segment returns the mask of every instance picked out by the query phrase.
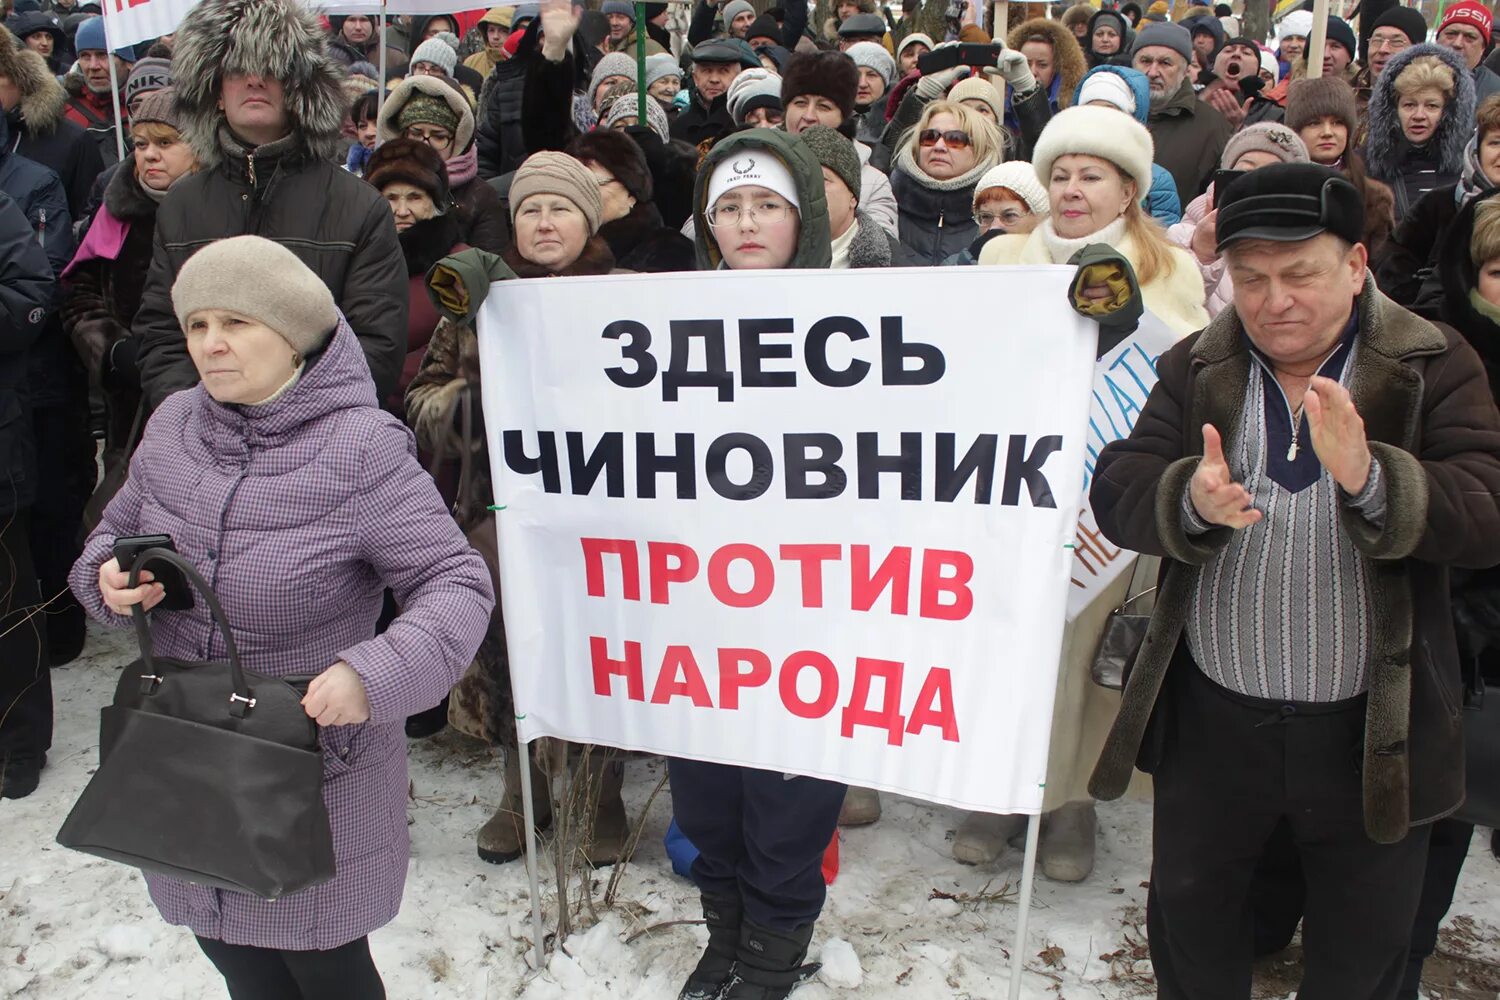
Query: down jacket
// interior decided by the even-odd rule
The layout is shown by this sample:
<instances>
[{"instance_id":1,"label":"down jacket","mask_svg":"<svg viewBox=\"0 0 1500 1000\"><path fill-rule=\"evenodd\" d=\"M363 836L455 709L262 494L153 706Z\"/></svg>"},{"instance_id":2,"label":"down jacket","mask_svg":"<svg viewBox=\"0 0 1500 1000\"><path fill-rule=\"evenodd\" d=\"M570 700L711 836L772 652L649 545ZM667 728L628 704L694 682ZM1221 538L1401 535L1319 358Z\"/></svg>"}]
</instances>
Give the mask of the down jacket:
<instances>
[{"instance_id":1,"label":"down jacket","mask_svg":"<svg viewBox=\"0 0 1500 1000\"><path fill-rule=\"evenodd\" d=\"M36 479L34 436L31 429L27 355L48 323L54 295L53 273L45 255L35 241L28 221L13 200L0 191L0 516L7 516L35 501Z\"/></svg>"},{"instance_id":2,"label":"down jacket","mask_svg":"<svg viewBox=\"0 0 1500 1000\"><path fill-rule=\"evenodd\" d=\"M342 320L327 347L281 397L260 407L217 404L201 385L167 399L149 422L125 483L108 507L69 577L72 590L89 614L110 626L132 623L103 605L97 576L119 536L170 534L181 554L213 582L246 670L274 677L312 677L343 660L363 681L371 710L367 723L322 728L323 794L332 828L336 874L333 881L272 901L150 874L144 877L164 919L225 943L294 950L332 949L390 922L399 910L409 856L405 717L436 705L468 665L484 634L494 599L488 572L451 518L430 477L418 463L411 435L397 418L381 411L355 335ZM195 660L225 656L224 642L201 599L191 610L151 613L155 650L163 656ZM387 586L402 611L381 635L375 629Z\"/></svg>"},{"instance_id":3,"label":"down jacket","mask_svg":"<svg viewBox=\"0 0 1500 1000\"><path fill-rule=\"evenodd\" d=\"M1474 128L1476 105L1473 78L1461 57L1451 50L1435 44L1418 44L1401 51L1391 58L1374 85L1368 109L1368 136L1363 154L1368 174L1388 184L1395 198L1395 219L1397 224L1426 192L1458 181L1463 168L1465 146ZM1397 114L1399 100L1394 81L1413 60L1426 56L1437 57L1454 73L1457 91L1444 108L1434 137L1419 148L1404 138Z\"/></svg>"}]
</instances>

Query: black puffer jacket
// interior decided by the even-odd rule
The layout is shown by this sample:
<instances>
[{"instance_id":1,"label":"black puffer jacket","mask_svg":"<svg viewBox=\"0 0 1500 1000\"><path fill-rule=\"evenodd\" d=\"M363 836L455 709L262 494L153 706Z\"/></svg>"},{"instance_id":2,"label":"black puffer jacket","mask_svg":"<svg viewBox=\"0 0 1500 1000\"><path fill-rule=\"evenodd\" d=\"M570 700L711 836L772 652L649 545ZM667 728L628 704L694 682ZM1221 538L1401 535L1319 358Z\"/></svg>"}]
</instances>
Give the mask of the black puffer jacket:
<instances>
[{"instance_id":1,"label":"black puffer jacket","mask_svg":"<svg viewBox=\"0 0 1500 1000\"><path fill-rule=\"evenodd\" d=\"M70 213L75 220L83 218L92 185L105 165L97 145L82 127L64 117L67 94L39 54L23 48L8 52L0 46L0 74L13 82L21 93L20 102L5 115L9 128L8 148L56 172L66 191Z\"/></svg>"},{"instance_id":2,"label":"black puffer jacket","mask_svg":"<svg viewBox=\"0 0 1500 1000\"><path fill-rule=\"evenodd\" d=\"M514 171L528 155L522 124L527 69L532 61L542 59L537 38L539 34L540 17L529 24L525 35L514 56L496 66L485 82L478 99L477 134L480 178L489 180Z\"/></svg>"},{"instance_id":3,"label":"black puffer jacket","mask_svg":"<svg viewBox=\"0 0 1500 1000\"><path fill-rule=\"evenodd\" d=\"M27 218L9 197L0 192L0 516L10 517L16 510L30 505L35 499L35 447L31 426L27 355L45 326L55 298L51 266L44 252L36 242Z\"/></svg>"},{"instance_id":4,"label":"black puffer jacket","mask_svg":"<svg viewBox=\"0 0 1500 1000\"><path fill-rule=\"evenodd\" d=\"M180 268L192 254L214 240L250 234L271 239L289 248L325 282L362 344L380 399L394 391L405 352L408 304L406 268L391 214L377 190L328 161L310 154L295 135L249 152L221 126L222 162L178 183L158 211L152 264L133 329L141 337L140 362L143 392L153 409L170 393L197 384L198 378L172 307L171 287Z\"/></svg>"},{"instance_id":5,"label":"black puffer jacket","mask_svg":"<svg viewBox=\"0 0 1500 1000\"><path fill-rule=\"evenodd\" d=\"M968 172L966 183L946 189L934 186L934 182L911 171L908 157L904 152L897 155L897 164L891 172L890 177L899 212L899 237L901 242L926 264L935 265L967 248L978 234L978 228L972 217L974 189L979 177L993 162Z\"/></svg>"}]
</instances>

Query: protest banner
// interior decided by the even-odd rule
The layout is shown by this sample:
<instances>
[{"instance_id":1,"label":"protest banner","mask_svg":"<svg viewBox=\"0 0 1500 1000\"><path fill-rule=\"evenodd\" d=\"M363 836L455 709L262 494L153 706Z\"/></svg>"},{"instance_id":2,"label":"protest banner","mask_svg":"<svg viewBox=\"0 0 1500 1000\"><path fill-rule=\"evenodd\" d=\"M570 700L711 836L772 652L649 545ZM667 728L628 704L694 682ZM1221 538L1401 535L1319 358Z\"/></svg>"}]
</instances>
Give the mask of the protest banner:
<instances>
[{"instance_id":1,"label":"protest banner","mask_svg":"<svg viewBox=\"0 0 1500 1000\"><path fill-rule=\"evenodd\" d=\"M1115 580L1134 565L1135 553L1114 546L1099 530L1086 495L1100 452L1111 442L1129 436L1157 379L1156 364L1159 357L1180 338L1149 312L1143 316L1138 329L1096 362L1086 446L1084 491L1075 541L1072 581L1068 599L1067 620L1072 621Z\"/></svg>"},{"instance_id":2,"label":"protest banner","mask_svg":"<svg viewBox=\"0 0 1500 1000\"><path fill-rule=\"evenodd\" d=\"M1082 473L1097 328L1074 314L1065 301L1071 268L1013 268L989 271L747 272L496 282L479 317L485 417L498 515L504 611L521 738L554 737L839 779L975 810L1039 811ZM961 317L932 303L972 301L977 282L1005 313Z\"/></svg>"}]
</instances>

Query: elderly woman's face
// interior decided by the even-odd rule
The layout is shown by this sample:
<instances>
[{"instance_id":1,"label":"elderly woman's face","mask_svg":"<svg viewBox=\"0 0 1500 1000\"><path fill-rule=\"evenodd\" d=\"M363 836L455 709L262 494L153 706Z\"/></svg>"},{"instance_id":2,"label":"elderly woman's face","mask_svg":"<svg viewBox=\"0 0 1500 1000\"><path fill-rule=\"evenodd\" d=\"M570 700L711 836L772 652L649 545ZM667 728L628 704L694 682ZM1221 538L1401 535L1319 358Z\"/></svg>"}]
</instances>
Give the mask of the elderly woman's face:
<instances>
[{"instance_id":1,"label":"elderly woman's face","mask_svg":"<svg viewBox=\"0 0 1500 1000\"><path fill-rule=\"evenodd\" d=\"M571 265L581 255L589 237L587 220L581 210L570 200L559 195L539 194L530 195L518 208L515 223L515 236L517 248L523 258L554 273Z\"/></svg>"},{"instance_id":2,"label":"elderly woman's face","mask_svg":"<svg viewBox=\"0 0 1500 1000\"><path fill-rule=\"evenodd\" d=\"M648 86L648 93L653 97L661 101L671 103L681 88L681 78L675 75L660 78Z\"/></svg>"},{"instance_id":3,"label":"elderly woman's face","mask_svg":"<svg viewBox=\"0 0 1500 1000\"><path fill-rule=\"evenodd\" d=\"M1437 88L1422 88L1411 93L1400 95L1397 109L1398 119L1405 138L1414 145L1422 145L1432 139L1438 128L1446 102L1445 94Z\"/></svg>"},{"instance_id":4,"label":"elderly woman's face","mask_svg":"<svg viewBox=\"0 0 1500 1000\"><path fill-rule=\"evenodd\" d=\"M917 135L917 161L922 170L935 179L947 180L965 173L974 167L976 160L972 137L963 128L958 118L946 112L941 112L930 119L927 127Z\"/></svg>"},{"instance_id":5,"label":"elderly woman's face","mask_svg":"<svg viewBox=\"0 0 1500 1000\"><path fill-rule=\"evenodd\" d=\"M1133 181L1127 180L1115 165L1101 158L1082 154L1068 154L1057 158L1052 167L1049 182L1049 198L1054 229L1059 236L1068 239L1079 239L1101 230L1122 216L1136 195L1136 187Z\"/></svg>"},{"instance_id":6,"label":"elderly woman's face","mask_svg":"<svg viewBox=\"0 0 1500 1000\"><path fill-rule=\"evenodd\" d=\"M143 126L134 130L133 137L135 171L138 181L144 186L156 191L165 191L180 177L195 169L196 159L191 147L174 129L152 129Z\"/></svg>"},{"instance_id":7,"label":"elderly woman's face","mask_svg":"<svg viewBox=\"0 0 1500 1000\"><path fill-rule=\"evenodd\" d=\"M594 161L585 160L585 164L594 176L599 188L603 209L602 222L609 222L624 218L633 210L636 200L619 180L604 166Z\"/></svg>"},{"instance_id":8,"label":"elderly woman's face","mask_svg":"<svg viewBox=\"0 0 1500 1000\"><path fill-rule=\"evenodd\" d=\"M267 399L289 380L300 360L288 342L277 332L250 318L225 310L201 310L188 316L186 334L188 350L206 390L218 403L253 404Z\"/></svg>"}]
</instances>

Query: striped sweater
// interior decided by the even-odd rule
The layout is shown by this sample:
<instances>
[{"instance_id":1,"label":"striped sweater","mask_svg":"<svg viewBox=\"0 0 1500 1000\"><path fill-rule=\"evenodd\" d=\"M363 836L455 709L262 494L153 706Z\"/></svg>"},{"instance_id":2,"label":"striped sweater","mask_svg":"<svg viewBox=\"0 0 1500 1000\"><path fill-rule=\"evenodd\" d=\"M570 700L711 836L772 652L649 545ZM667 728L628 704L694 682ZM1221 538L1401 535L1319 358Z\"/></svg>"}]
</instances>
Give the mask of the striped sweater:
<instances>
[{"instance_id":1,"label":"striped sweater","mask_svg":"<svg viewBox=\"0 0 1500 1000\"><path fill-rule=\"evenodd\" d=\"M1368 484L1357 497L1345 493L1318 462L1305 418L1297 417L1266 360L1252 349L1252 364L1239 427L1225 445L1225 458L1235 479L1244 484L1264 519L1236 533L1216 557L1201 567L1185 631L1189 649L1203 673L1220 686L1245 695L1273 701L1330 702L1354 697L1366 690L1373 624L1368 563L1338 526L1339 505L1349 504L1375 525L1384 521L1385 491L1378 463L1372 463ZM1352 321L1343 341L1317 372L1345 383L1357 345ZM1208 531L1185 493L1182 518L1189 533Z\"/></svg>"}]
</instances>

